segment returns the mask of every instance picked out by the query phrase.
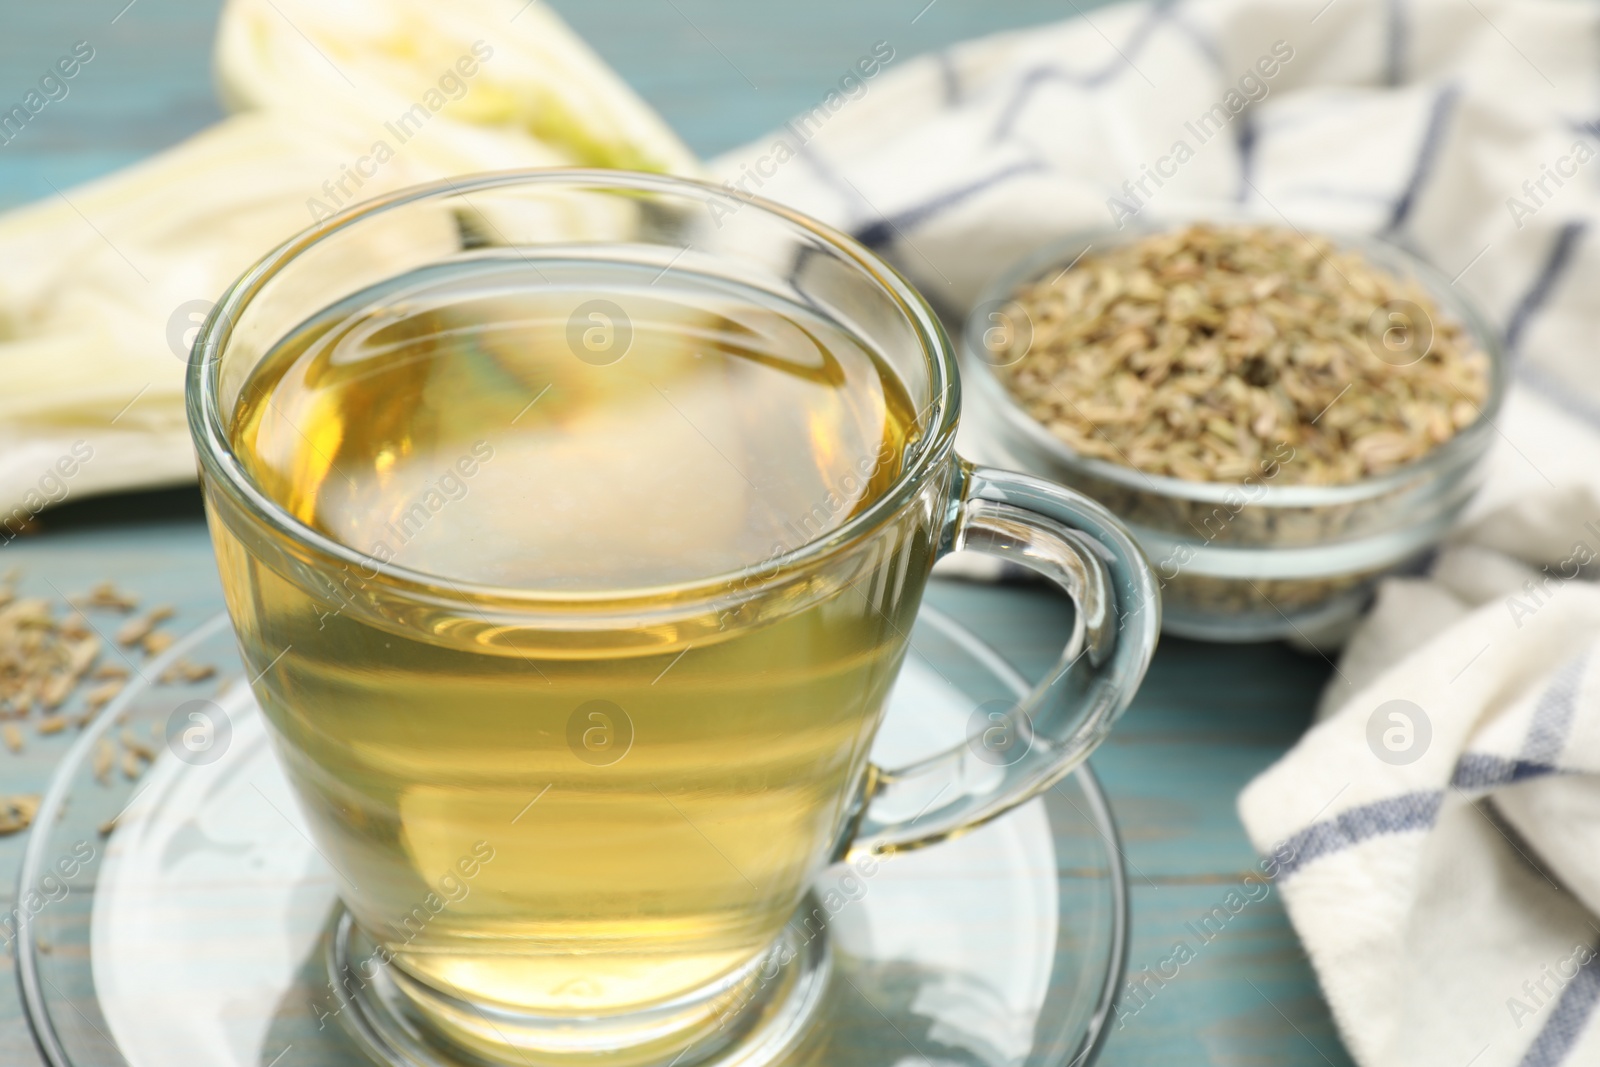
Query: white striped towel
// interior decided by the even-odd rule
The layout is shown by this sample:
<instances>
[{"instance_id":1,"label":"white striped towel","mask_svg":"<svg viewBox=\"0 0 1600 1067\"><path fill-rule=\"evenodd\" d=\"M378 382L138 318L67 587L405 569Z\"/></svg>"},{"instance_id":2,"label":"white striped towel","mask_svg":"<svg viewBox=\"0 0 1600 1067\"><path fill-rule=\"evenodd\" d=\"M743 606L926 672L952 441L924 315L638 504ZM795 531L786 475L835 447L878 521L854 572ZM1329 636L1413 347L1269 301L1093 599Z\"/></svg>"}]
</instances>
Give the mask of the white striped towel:
<instances>
[{"instance_id":1,"label":"white striped towel","mask_svg":"<svg viewBox=\"0 0 1600 1067\"><path fill-rule=\"evenodd\" d=\"M1353 1054L1367 1065L1550 1065L1600 1063L1600 1026L1593 1021L1600 992L1600 926L1600 665L1592 654L1600 634L1600 588L1582 578L1584 561L1600 560L1600 498L1576 488L1482 520L1439 556L1429 579L1392 580L1346 654L1324 700L1333 713L1240 796L1240 813L1255 846L1287 856L1278 874L1283 897ZM1553 552L1529 548L1564 534L1567 542Z\"/></svg>"},{"instance_id":2,"label":"white striped towel","mask_svg":"<svg viewBox=\"0 0 1600 1067\"><path fill-rule=\"evenodd\" d=\"M1600 270L1600 245L1589 224L1600 217L1600 158L1576 162L1574 145L1594 153L1600 120L1600 16L1590 7L1553 0L1168 0L1104 8L1059 25L998 35L915 60L895 57L893 40L860 43L860 56L808 113L712 163L712 171L745 192L779 200L855 234L907 272L953 326L992 277L1031 250L1075 232L1114 225L1119 201L1157 217L1244 211L1306 227L1378 233L1433 261L1500 324L1517 362L1517 383L1499 422L1503 440L1477 507L1479 514L1549 485L1600 484L1592 443L1600 438L1600 376L1586 367L1600 315L1590 308L1581 279ZM980 428L968 425L965 450L981 459ZM1170 161L1180 140L1194 152L1180 167ZM1176 176L1137 184L1157 164ZM1558 186L1551 169L1577 170ZM1218 134L1215 106L1230 117Z\"/></svg>"},{"instance_id":3,"label":"white striped towel","mask_svg":"<svg viewBox=\"0 0 1600 1067\"><path fill-rule=\"evenodd\" d=\"M1115 6L1060 25L994 37L915 61L889 58L894 42L861 42L862 59L812 111L713 165L742 190L781 200L850 231L894 260L954 323L996 271L1045 242L1112 223L1131 206L1159 217L1245 210L1305 227L1376 232L1431 260L1501 328L1516 369L1488 479L1463 531L1426 577L1392 581L1348 647L1324 704L1329 717L1242 795L1241 814L1258 849L1288 848L1281 889L1353 1056L1368 1067L1488 1067L1600 1062L1600 963L1600 783L1600 672L1585 655L1600 636L1600 590L1585 580L1600 569L1600 303L1590 297L1600 270L1600 7L1549 0L1199 0ZM967 426L963 448L981 459L982 440Z\"/></svg>"}]
</instances>

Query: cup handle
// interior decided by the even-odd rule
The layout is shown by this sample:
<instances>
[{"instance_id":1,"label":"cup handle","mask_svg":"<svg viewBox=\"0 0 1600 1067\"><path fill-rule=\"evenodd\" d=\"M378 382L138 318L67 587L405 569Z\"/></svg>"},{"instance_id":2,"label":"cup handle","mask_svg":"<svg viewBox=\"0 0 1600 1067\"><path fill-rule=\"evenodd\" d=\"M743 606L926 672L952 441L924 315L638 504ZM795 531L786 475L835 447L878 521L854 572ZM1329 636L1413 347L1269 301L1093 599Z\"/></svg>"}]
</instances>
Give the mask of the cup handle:
<instances>
[{"instance_id":1,"label":"cup handle","mask_svg":"<svg viewBox=\"0 0 1600 1067\"><path fill-rule=\"evenodd\" d=\"M870 764L855 820L835 857L850 859L923 847L973 829L1042 793L1077 767L1097 746L1138 689L1157 644L1161 605L1155 577L1141 550L1111 512L1076 492L1032 476L973 465L957 459L956 504L941 554L964 550L979 551L1027 566L1056 582L1075 602L1073 632L1063 654L1040 684L1005 715L1002 728L1016 731L1003 761L981 758L980 737L908 766L888 770Z\"/></svg>"}]
</instances>

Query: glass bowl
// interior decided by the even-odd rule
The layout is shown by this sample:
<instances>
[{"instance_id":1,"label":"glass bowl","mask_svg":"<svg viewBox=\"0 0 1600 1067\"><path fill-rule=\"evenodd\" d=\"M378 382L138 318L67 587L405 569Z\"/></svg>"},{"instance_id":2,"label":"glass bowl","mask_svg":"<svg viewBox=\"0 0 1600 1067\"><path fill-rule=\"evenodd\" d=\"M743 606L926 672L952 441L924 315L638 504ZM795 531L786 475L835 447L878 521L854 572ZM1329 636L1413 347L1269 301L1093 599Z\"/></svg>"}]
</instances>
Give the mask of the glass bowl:
<instances>
[{"instance_id":1,"label":"glass bowl","mask_svg":"<svg viewBox=\"0 0 1600 1067\"><path fill-rule=\"evenodd\" d=\"M991 329L1032 329L1014 298L1023 286L1063 271L1092 249L1107 250L1199 219L1082 233L1038 252L999 276L977 302L962 331L960 348L973 458L1013 468L1075 488L1103 503L1125 522L1154 565L1163 595L1163 628L1169 633L1211 641L1263 641L1333 630L1362 611L1381 577L1422 567L1477 490L1507 381L1506 361L1498 337L1475 308L1435 268L1396 245L1375 238L1322 233L1339 249L1361 253L1374 265L1415 283L1433 299L1442 316L1458 324L1490 361L1488 394L1475 421L1416 460L1378 476L1343 485L1273 485L1270 474L1246 483L1201 482L1154 474L1079 454L1021 408L993 370L1014 360L1010 349L997 356L985 342ZM1223 218L1216 223L1271 223L1264 218Z\"/></svg>"}]
</instances>

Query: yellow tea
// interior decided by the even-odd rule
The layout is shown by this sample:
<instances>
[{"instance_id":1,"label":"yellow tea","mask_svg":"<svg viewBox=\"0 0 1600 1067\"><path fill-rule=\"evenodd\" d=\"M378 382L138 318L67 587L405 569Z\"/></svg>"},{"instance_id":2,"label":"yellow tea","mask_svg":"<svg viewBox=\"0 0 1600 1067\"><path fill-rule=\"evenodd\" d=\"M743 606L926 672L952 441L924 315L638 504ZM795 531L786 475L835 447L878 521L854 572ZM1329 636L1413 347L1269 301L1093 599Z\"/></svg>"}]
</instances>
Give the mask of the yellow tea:
<instances>
[{"instance_id":1,"label":"yellow tea","mask_svg":"<svg viewBox=\"0 0 1600 1067\"><path fill-rule=\"evenodd\" d=\"M775 939L842 828L909 631L943 517L928 510L878 529L855 572L815 578L755 616L732 609L685 622L672 614L676 587L757 567L841 527L894 484L919 426L905 389L879 357L847 330L796 303L688 271L607 262L485 257L409 274L328 307L277 345L243 385L230 434L251 481L304 525L370 558L345 584L352 595L324 594L244 544L223 513L211 516L227 595L277 747L352 913L410 975L474 1001L553 1016L623 1013L661 1003L736 971ZM601 629L542 644L490 606L489 587L584 599L632 591L662 612L642 612L630 642ZM461 603L419 615L376 611L394 574L422 575Z\"/></svg>"}]
</instances>

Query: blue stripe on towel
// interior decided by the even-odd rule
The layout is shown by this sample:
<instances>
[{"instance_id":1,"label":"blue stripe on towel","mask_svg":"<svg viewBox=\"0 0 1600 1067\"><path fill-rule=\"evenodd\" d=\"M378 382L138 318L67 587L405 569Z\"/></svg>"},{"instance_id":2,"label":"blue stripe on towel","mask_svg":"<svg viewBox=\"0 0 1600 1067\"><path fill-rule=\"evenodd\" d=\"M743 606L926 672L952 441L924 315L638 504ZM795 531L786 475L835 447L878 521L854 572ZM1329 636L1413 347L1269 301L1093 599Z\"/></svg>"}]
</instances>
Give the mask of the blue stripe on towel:
<instances>
[{"instance_id":1,"label":"blue stripe on towel","mask_svg":"<svg viewBox=\"0 0 1600 1067\"><path fill-rule=\"evenodd\" d=\"M1005 181L1023 174L1041 172L1048 168L1040 161L1030 161L1012 164L997 173L983 177L965 185L939 194L930 200L860 228L852 235L869 248L879 249L888 244L898 232L921 223Z\"/></svg>"},{"instance_id":2,"label":"blue stripe on towel","mask_svg":"<svg viewBox=\"0 0 1600 1067\"><path fill-rule=\"evenodd\" d=\"M1592 956L1579 969L1562 991L1545 1024L1521 1061L1521 1067L1555 1067L1565 1061L1594 1013L1596 1003L1600 1001L1600 956Z\"/></svg>"},{"instance_id":3,"label":"blue stripe on towel","mask_svg":"<svg viewBox=\"0 0 1600 1067\"><path fill-rule=\"evenodd\" d=\"M1247 203L1251 192L1255 191L1254 176L1256 153L1256 148L1259 141L1259 130L1253 116L1253 111L1247 108L1241 115L1237 138L1241 182L1235 198L1241 204Z\"/></svg>"},{"instance_id":4,"label":"blue stripe on towel","mask_svg":"<svg viewBox=\"0 0 1600 1067\"><path fill-rule=\"evenodd\" d=\"M1385 228L1386 233L1392 234L1402 228L1409 216L1436 163L1444 137L1444 133L1460 95L1459 87L1451 85L1442 89L1435 98L1418 156L1404 190L1394 205L1390 219Z\"/></svg>"},{"instance_id":5,"label":"blue stripe on towel","mask_svg":"<svg viewBox=\"0 0 1600 1067\"><path fill-rule=\"evenodd\" d=\"M797 153L801 159L821 181L847 202L860 204L864 202L864 198L858 190L826 161L809 143L809 138L800 138L796 136Z\"/></svg>"},{"instance_id":6,"label":"blue stripe on towel","mask_svg":"<svg viewBox=\"0 0 1600 1067\"><path fill-rule=\"evenodd\" d=\"M1387 0L1387 30L1384 81L1386 85L1394 87L1402 84L1404 80L1405 59L1409 43L1409 26L1403 0Z\"/></svg>"},{"instance_id":7,"label":"blue stripe on towel","mask_svg":"<svg viewBox=\"0 0 1600 1067\"><path fill-rule=\"evenodd\" d=\"M1443 797L1442 790L1429 790L1409 793L1357 807L1311 826L1290 837L1280 851L1288 853L1289 858L1281 862L1277 879L1285 879L1315 859L1339 852L1374 837L1428 829L1436 820Z\"/></svg>"},{"instance_id":8,"label":"blue stripe on towel","mask_svg":"<svg viewBox=\"0 0 1600 1067\"><path fill-rule=\"evenodd\" d=\"M809 244L802 244L796 250L793 262L785 279L795 294L802 298L807 307L825 313L825 303L813 295L808 289L807 269L813 261L821 261L830 266L830 255Z\"/></svg>"},{"instance_id":9,"label":"blue stripe on towel","mask_svg":"<svg viewBox=\"0 0 1600 1067\"><path fill-rule=\"evenodd\" d=\"M1511 784L1560 772L1558 767L1550 763L1522 758L1513 759L1490 754L1466 753L1458 760L1452 779L1452 786L1466 792L1484 793L1502 785Z\"/></svg>"},{"instance_id":10,"label":"blue stripe on towel","mask_svg":"<svg viewBox=\"0 0 1600 1067\"><path fill-rule=\"evenodd\" d=\"M1149 5L1145 16L1112 58L1099 70L1088 74L1065 70L1053 64L1035 66L1022 74L1010 98L1001 109L990 140L999 141L1010 136L1016 120L1040 86L1048 82L1057 81L1089 90L1097 89L1134 64L1139 53L1161 23L1168 19L1178 0L1159 0Z\"/></svg>"},{"instance_id":11,"label":"blue stripe on towel","mask_svg":"<svg viewBox=\"0 0 1600 1067\"><path fill-rule=\"evenodd\" d=\"M1290 858L1280 861L1278 879L1285 879L1316 859L1335 854L1375 837L1429 829L1437 819L1444 795L1443 790L1422 790L1363 805L1314 824L1288 838L1276 854L1287 853ZM1479 753L1466 753L1459 759L1452 777L1452 787L1465 792L1486 793L1497 787L1564 772L1551 763ZM1550 687L1556 690L1560 679Z\"/></svg>"},{"instance_id":12,"label":"blue stripe on towel","mask_svg":"<svg viewBox=\"0 0 1600 1067\"><path fill-rule=\"evenodd\" d=\"M1086 80L1058 69L1053 66L1047 65L1033 68L1023 73L1011 98L1002 109L990 138L991 142L999 142L1011 136L1016 120L1038 87L1045 82L1057 80L1086 87Z\"/></svg>"},{"instance_id":13,"label":"blue stripe on towel","mask_svg":"<svg viewBox=\"0 0 1600 1067\"><path fill-rule=\"evenodd\" d=\"M1538 700L1520 756L1521 760L1550 764L1555 764L1565 748L1575 713L1579 693L1590 653L1587 649L1562 665L1556 672Z\"/></svg>"},{"instance_id":14,"label":"blue stripe on towel","mask_svg":"<svg viewBox=\"0 0 1600 1067\"><path fill-rule=\"evenodd\" d=\"M1533 391L1557 408L1595 428L1600 430L1600 405L1587 399L1543 369L1531 363L1523 362L1516 366L1514 376L1517 382Z\"/></svg>"},{"instance_id":15,"label":"blue stripe on towel","mask_svg":"<svg viewBox=\"0 0 1600 1067\"><path fill-rule=\"evenodd\" d=\"M943 103L946 108L955 108L960 106L963 95L960 72L951 53L947 51L942 51L935 54L935 59L940 71L943 94Z\"/></svg>"},{"instance_id":16,"label":"blue stripe on towel","mask_svg":"<svg viewBox=\"0 0 1600 1067\"><path fill-rule=\"evenodd\" d=\"M1505 331L1505 347L1508 355L1515 360L1528 324L1532 317L1540 311L1571 261L1578 241L1586 231L1586 223L1579 221L1565 223L1559 232L1543 267L1510 316Z\"/></svg>"}]
</instances>

